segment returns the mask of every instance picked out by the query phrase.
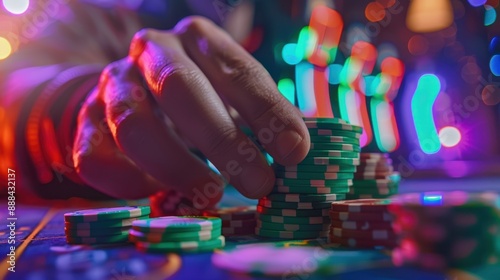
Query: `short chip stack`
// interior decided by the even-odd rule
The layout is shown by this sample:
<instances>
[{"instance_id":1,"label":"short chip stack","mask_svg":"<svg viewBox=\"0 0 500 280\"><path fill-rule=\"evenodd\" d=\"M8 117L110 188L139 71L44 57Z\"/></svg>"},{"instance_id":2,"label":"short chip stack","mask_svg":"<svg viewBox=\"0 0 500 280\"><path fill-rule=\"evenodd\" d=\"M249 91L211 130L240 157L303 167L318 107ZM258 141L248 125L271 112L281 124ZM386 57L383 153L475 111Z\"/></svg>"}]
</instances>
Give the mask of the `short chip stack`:
<instances>
[{"instance_id":1,"label":"short chip stack","mask_svg":"<svg viewBox=\"0 0 500 280\"><path fill-rule=\"evenodd\" d=\"M488 263L497 262L500 251L498 247L500 239L500 196L495 193L468 193L460 191L452 192L436 192L407 194L395 196L393 204L389 208L396 218L393 224L395 232L400 236L399 247L393 251L393 263L398 266L409 264L428 269L445 270L452 268L462 268L476 266Z\"/></svg>"},{"instance_id":2,"label":"short chip stack","mask_svg":"<svg viewBox=\"0 0 500 280\"><path fill-rule=\"evenodd\" d=\"M222 234L225 236L233 236L250 235L254 234L255 229L256 225L256 206L242 206L240 207L232 207L222 208L214 210L207 210L203 212L204 217L205 216L219 217L222 221Z\"/></svg>"},{"instance_id":3,"label":"short chip stack","mask_svg":"<svg viewBox=\"0 0 500 280\"><path fill-rule=\"evenodd\" d=\"M133 222L135 221L149 218L150 210L149 206L133 206L127 207L105 208L82 210L64 214L66 241L71 244L86 244L93 245L97 244L124 243L128 242L128 234Z\"/></svg>"},{"instance_id":4,"label":"short chip stack","mask_svg":"<svg viewBox=\"0 0 500 280\"><path fill-rule=\"evenodd\" d=\"M310 135L311 145L309 153L301 163L293 166L285 166L278 164L273 164L276 176L276 182L272 193L266 197L259 200L257 209L258 215L258 222L256 230L256 234L264 237L288 239L310 239L328 236L330 202L344 199L350 188L356 167L359 163L359 156L360 148L359 139L363 128L349 124L341 119L331 118L303 118Z\"/></svg>"},{"instance_id":5,"label":"short chip stack","mask_svg":"<svg viewBox=\"0 0 500 280\"><path fill-rule=\"evenodd\" d=\"M387 207L391 204L391 199L360 199L358 200L352 200L333 202L331 205L331 209L330 213L331 223L328 239L330 244L337 247L364 248L386 247L391 248L397 246L397 236L394 232L391 225L392 217Z\"/></svg>"},{"instance_id":6,"label":"short chip stack","mask_svg":"<svg viewBox=\"0 0 500 280\"><path fill-rule=\"evenodd\" d=\"M392 161L386 153L360 153L360 164L354 174L353 184L347 195L347 199L379 198L386 198L398 193L399 179L400 181L399 174L395 172L392 163Z\"/></svg>"},{"instance_id":7,"label":"short chip stack","mask_svg":"<svg viewBox=\"0 0 500 280\"><path fill-rule=\"evenodd\" d=\"M202 252L211 251L225 246L225 238L221 234L221 220L215 217L189 216L167 216L163 217L134 221L132 225L129 235L130 240L134 242L137 249L147 252L156 253L179 252Z\"/></svg>"}]
</instances>

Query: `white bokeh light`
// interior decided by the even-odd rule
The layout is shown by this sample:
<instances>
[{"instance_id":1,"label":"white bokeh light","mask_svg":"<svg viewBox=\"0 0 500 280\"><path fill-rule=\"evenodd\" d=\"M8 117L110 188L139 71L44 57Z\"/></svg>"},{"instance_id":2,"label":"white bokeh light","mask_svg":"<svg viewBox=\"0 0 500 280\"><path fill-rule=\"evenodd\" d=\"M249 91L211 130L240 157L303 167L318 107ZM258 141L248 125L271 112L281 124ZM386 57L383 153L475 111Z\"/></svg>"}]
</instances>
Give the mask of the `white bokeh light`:
<instances>
[{"instance_id":1,"label":"white bokeh light","mask_svg":"<svg viewBox=\"0 0 500 280\"><path fill-rule=\"evenodd\" d=\"M456 128L454 127L449 126L442 128L439 132L439 137L441 144L445 147L453 147L457 145L461 140L461 135L460 131Z\"/></svg>"},{"instance_id":2,"label":"white bokeh light","mask_svg":"<svg viewBox=\"0 0 500 280\"><path fill-rule=\"evenodd\" d=\"M6 10L13 14L20 15L18 14L22 14L27 11L28 8L30 3L29 0L3 0L3 4Z\"/></svg>"}]
</instances>

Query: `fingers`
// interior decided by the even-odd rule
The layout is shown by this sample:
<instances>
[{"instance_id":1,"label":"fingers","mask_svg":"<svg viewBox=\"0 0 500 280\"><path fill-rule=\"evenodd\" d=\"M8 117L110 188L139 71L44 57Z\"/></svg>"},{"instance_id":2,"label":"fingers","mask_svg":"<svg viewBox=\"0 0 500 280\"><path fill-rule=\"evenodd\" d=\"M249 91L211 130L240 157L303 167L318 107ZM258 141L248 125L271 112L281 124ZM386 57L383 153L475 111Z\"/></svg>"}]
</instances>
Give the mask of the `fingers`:
<instances>
[{"instance_id":1,"label":"fingers","mask_svg":"<svg viewBox=\"0 0 500 280\"><path fill-rule=\"evenodd\" d=\"M179 36L183 46L188 54L208 78L217 92L225 97L229 103L233 106L250 126L260 141L277 162L284 164L296 164L304 158L309 149L309 135L303 122L299 111L280 94L273 80L263 66L234 41L224 31L208 20L198 17L191 17L183 20L175 27L175 31Z\"/></svg>"},{"instance_id":2,"label":"fingers","mask_svg":"<svg viewBox=\"0 0 500 280\"><path fill-rule=\"evenodd\" d=\"M274 180L274 174L257 148L236 126L226 110L222 101L201 71L185 53L177 37L171 33L148 30L144 30L135 36L131 47L130 56L138 65L155 97L158 103L184 136L200 149L221 172L226 179L237 188L244 195L251 198L258 198L270 193Z\"/></svg>"},{"instance_id":3,"label":"fingers","mask_svg":"<svg viewBox=\"0 0 500 280\"><path fill-rule=\"evenodd\" d=\"M97 100L97 91L95 91L87 100L79 115L78 122L78 127L73 149L75 168L79 175L87 184L104 193L114 197L129 199L143 198L163 189L161 185L150 176L142 171L128 158L117 148L104 120L104 104Z\"/></svg>"},{"instance_id":4,"label":"fingers","mask_svg":"<svg viewBox=\"0 0 500 280\"><path fill-rule=\"evenodd\" d=\"M122 60L109 65L103 74L104 78L101 86L102 98L106 106L106 117L113 136L120 149L143 170L159 181L193 199L195 206L200 209L213 206L221 199L223 187L223 180L211 170L207 165L190 153L187 147L181 141L167 126L163 113L156 113L149 93L142 88L139 71L129 60Z\"/></svg>"}]
</instances>

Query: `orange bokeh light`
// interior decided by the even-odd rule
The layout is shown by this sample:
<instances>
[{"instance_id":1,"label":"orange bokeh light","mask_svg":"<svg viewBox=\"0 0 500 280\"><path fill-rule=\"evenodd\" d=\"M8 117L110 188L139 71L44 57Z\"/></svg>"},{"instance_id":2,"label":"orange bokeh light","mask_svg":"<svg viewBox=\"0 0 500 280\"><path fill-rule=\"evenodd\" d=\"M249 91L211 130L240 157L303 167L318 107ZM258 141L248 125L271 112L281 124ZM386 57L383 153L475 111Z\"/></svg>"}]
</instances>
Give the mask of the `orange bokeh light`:
<instances>
[{"instance_id":1,"label":"orange bokeh light","mask_svg":"<svg viewBox=\"0 0 500 280\"><path fill-rule=\"evenodd\" d=\"M396 2L396 0L377 0L378 4L379 3L386 8L392 7Z\"/></svg>"},{"instance_id":2,"label":"orange bokeh light","mask_svg":"<svg viewBox=\"0 0 500 280\"><path fill-rule=\"evenodd\" d=\"M368 20L372 22L376 22L380 21L385 18L386 14L385 9L383 5L377 2L371 2L366 6L365 11L365 15Z\"/></svg>"},{"instance_id":3,"label":"orange bokeh light","mask_svg":"<svg viewBox=\"0 0 500 280\"><path fill-rule=\"evenodd\" d=\"M421 35L413 35L408 42L408 48L409 52L413 55L421 55L426 54L429 48L429 44L428 39Z\"/></svg>"}]
</instances>

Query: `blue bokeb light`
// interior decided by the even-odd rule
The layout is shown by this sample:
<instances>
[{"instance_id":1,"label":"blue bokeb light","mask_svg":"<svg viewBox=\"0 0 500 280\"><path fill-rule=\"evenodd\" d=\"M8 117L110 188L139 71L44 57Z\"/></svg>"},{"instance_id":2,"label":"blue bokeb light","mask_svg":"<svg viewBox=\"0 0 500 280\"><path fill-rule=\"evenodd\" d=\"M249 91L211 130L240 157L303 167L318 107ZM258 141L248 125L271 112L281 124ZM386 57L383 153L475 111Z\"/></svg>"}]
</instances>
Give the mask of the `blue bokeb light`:
<instances>
[{"instance_id":1,"label":"blue bokeb light","mask_svg":"<svg viewBox=\"0 0 500 280\"><path fill-rule=\"evenodd\" d=\"M423 194L421 200L422 204L425 205L442 205L443 198L441 194Z\"/></svg>"}]
</instances>

